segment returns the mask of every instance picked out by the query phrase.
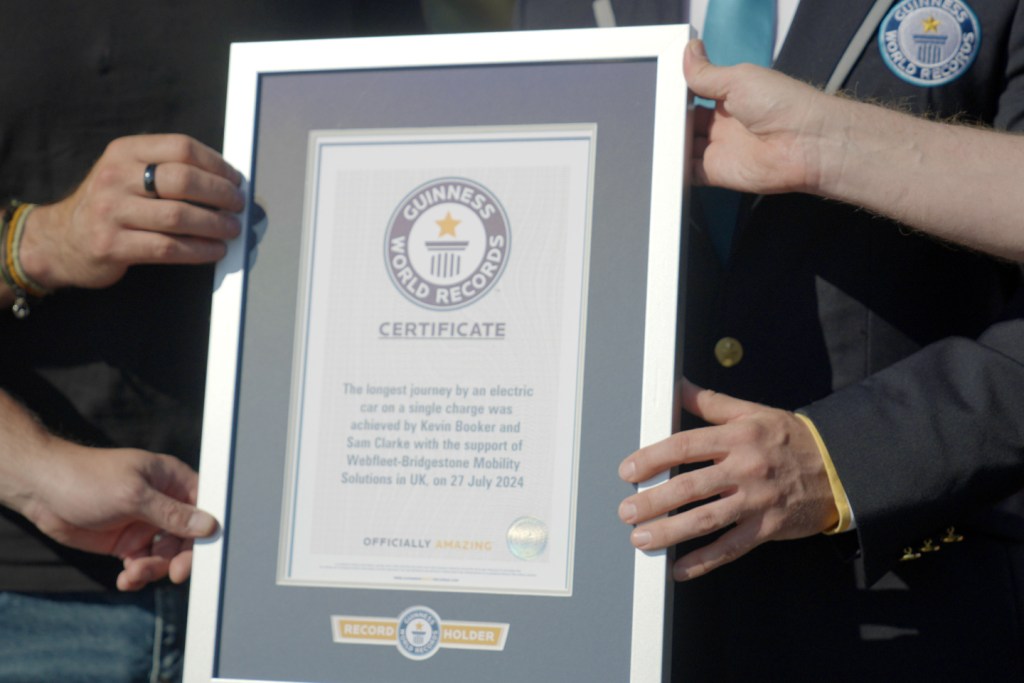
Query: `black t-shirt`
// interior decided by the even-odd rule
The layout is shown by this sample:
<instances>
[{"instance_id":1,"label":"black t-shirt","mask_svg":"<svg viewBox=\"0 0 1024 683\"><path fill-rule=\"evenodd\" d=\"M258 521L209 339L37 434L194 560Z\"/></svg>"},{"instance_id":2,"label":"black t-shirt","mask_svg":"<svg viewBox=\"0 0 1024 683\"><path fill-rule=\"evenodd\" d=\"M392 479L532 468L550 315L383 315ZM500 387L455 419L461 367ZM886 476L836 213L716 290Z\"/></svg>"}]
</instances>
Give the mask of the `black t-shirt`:
<instances>
[{"instance_id":1,"label":"black t-shirt","mask_svg":"<svg viewBox=\"0 0 1024 683\"><path fill-rule=\"evenodd\" d=\"M219 150L221 143L230 42L416 32L422 29L418 1L379 3L367 0L156 0L139 3L99 0L81 3L40 0L9 5L5 17L4 60L0 73L0 196L47 204L68 194L85 175L111 139L132 133L186 133ZM20 321L0 311L0 386L22 400L56 433L89 445L136 447L174 455L197 466L212 274L212 267L133 267L119 284L104 290L65 289L33 307L31 317ZM39 591L111 590L120 561L70 550L50 541L19 515L0 507L0 590Z\"/></svg>"}]
</instances>

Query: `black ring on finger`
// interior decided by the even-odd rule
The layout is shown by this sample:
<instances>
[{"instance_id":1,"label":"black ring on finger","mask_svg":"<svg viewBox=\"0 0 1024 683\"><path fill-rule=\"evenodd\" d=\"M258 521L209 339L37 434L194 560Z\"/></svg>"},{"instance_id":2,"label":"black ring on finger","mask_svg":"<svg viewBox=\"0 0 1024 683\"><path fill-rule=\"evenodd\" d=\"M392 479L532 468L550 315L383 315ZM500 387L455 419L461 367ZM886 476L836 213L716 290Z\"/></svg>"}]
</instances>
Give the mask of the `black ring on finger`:
<instances>
[{"instance_id":1,"label":"black ring on finger","mask_svg":"<svg viewBox=\"0 0 1024 683\"><path fill-rule=\"evenodd\" d=\"M158 164L154 163L150 163L146 167L143 174L143 185L146 192L153 195L154 197L159 198L159 195L156 188L155 178L155 174Z\"/></svg>"}]
</instances>

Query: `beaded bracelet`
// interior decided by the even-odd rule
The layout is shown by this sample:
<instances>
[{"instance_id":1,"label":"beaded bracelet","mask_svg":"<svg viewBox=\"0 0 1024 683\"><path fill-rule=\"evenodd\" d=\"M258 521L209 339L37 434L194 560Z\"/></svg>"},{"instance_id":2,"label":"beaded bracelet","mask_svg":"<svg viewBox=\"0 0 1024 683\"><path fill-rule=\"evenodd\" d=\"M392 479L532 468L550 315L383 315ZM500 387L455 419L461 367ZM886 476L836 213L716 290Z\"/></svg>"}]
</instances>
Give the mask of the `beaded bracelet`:
<instances>
[{"instance_id":1,"label":"beaded bracelet","mask_svg":"<svg viewBox=\"0 0 1024 683\"><path fill-rule=\"evenodd\" d=\"M16 296L11 309L14 316L19 319L25 319L31 311L29 304L29 297L43 297L51 292L40 285L25 273L19 258L20 246L28 216L37 206L12 200L0 219L0 275Z\"/></svg>"},{"instance_id":2,"label":"beaded bracelet","mask_svg":"<svg viewBox=\"0 0 1024 683\"><path fill-rule=\"evenodd\" d=\"M16 297L11 309L14 316L19 319L25 318L29 313L27 294L17 285L12 276L8 258L12 208L9 205L0 218L0 275L4 281L13 292Z\"/></svg>"}]
</instances>

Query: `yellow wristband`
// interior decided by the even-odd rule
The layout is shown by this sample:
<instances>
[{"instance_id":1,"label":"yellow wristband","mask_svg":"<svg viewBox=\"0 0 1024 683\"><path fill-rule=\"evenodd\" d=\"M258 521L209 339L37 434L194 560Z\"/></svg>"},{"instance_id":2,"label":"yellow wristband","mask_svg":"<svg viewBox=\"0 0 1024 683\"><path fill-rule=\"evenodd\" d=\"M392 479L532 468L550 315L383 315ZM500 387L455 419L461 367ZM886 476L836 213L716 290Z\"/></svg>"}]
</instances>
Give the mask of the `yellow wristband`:
<instances>
[{"instance_id":1,"label":"yellow wristband","mask_svg":"<svg viewBox=\"0 0 1024 683\"><path fill-rule=\"evenodd\" d=\"M824 465L833 496L834 503L838 513L838 522L834 528L825 532L826 536L844 532L850 528L852 516L849 501L835 468L826 446L814 423L805 415L796 412L796 415L808 428L817 446Z\"/></svg>"}]
</instances>

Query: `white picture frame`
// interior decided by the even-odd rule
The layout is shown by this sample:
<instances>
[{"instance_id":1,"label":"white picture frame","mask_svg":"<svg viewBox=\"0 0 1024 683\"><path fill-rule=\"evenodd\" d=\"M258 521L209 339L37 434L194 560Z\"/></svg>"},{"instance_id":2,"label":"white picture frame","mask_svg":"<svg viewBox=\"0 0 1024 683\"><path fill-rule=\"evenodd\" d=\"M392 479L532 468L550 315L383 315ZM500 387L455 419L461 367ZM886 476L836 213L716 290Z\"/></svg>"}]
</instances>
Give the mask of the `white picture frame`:
<instances>
[{"instance_id":1,"label":"white picture frame","mask_svg":"<svg viewBox=\"0 0 1024 683\"><path fill-rule=\"evenodd\" d=\"M469 680L466 673L487 670L486 680L621 680L648 683L667 681L671 600L666 554L634 551L616 514L617 503L632 490L615 476L618 463L629 451L671 434L676 368L676 331L688 100L681 67L688 26L422 36L242 44L232 46L224 156L251 179L245 231L217 268L211 327L198 504L224 522L221 534L195 544L186 652L185 681L330 681ZM585 302L580 333L588 350L579 372L578 441L569 514L575 529L569 590L521 594L472 588L451 593L410 590L409 586L296 585L278 580L281 515L289 439L293 439L296 338L303 230L308 230L309 131L439 130L517 127L555 128L572 124L596 129L587 211ZM424 649L394 642L414 620L455 635ZM354 614L371 637L345 640L337 629Z\"/></svg>"}]
</instances>

